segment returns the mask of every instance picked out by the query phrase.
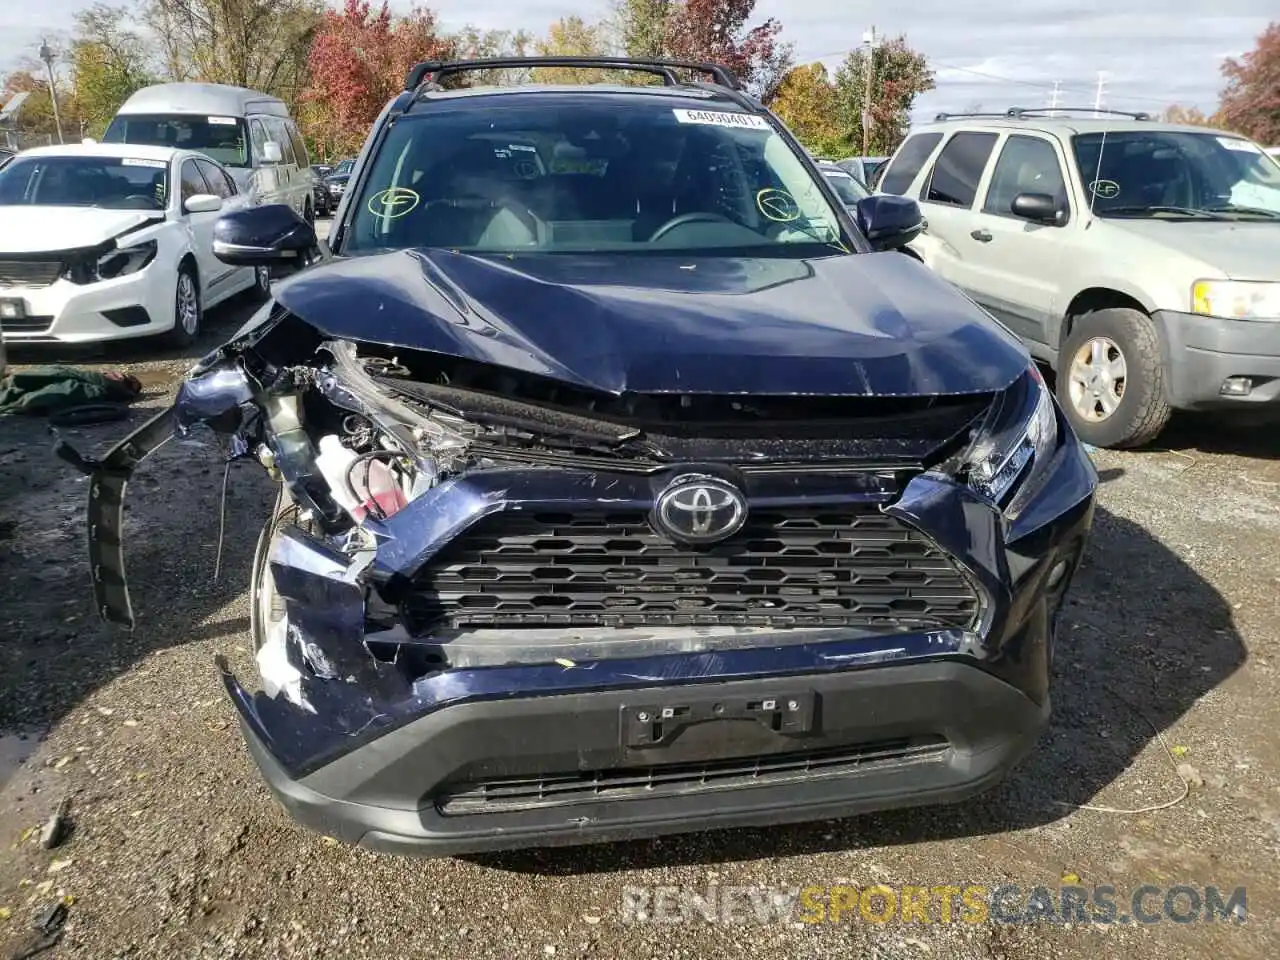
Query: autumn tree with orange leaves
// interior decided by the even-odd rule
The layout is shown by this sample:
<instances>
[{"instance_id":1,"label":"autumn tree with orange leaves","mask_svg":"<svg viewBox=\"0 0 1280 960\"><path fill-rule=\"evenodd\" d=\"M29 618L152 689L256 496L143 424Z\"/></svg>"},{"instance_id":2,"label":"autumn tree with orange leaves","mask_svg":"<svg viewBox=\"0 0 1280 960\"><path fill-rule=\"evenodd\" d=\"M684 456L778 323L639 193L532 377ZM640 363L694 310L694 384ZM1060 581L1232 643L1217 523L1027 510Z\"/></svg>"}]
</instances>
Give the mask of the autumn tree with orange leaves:
<instances>
[{"instance_id":1,"label":"autumn tree with orange leaves","mask_svg":"<svg viewBox=\"0 0 1280 960\"><path fill-rule=\"evenodd\" d=\"M439 33L435 13L425 8L414 8L405 16L393 17L385 1L376 10L368 0L346 0L340 10L327 10L312 45L308 61L310 80L302 98L308 109L310 132L327 154L353 154L358 151L378 114L392 97L402 90L407 71L418 61L451 57L454 42Z\"/></svg>"},{"instance_id":2,"label":"autumn tree with orange leaves","mask_svg":"<svg viewBox=\"0 0 1280 960\"><path fill-rule=\"evenodd\" d=\"M1259 37L1253 50L1236 59L1226 59L1221 69L1228 82L1222 93L1219 115L1224 125L1264 145L1280 145L1280 22L1273 22Z\"/></svg>"}]
</instances>

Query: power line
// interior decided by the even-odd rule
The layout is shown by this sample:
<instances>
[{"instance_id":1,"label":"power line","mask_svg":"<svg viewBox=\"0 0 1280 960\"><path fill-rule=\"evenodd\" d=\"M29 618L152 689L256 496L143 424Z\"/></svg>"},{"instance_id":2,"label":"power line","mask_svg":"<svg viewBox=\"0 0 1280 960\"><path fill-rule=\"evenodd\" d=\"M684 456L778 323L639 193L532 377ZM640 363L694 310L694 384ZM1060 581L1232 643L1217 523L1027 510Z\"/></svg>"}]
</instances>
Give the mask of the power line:
<instances>
[{"instance_id":1,"label":"power line","mask_svg":"<svg viewBox=\"0 0 1280 960\"><path fill-rule=\"evenodd\" d=\"M932 67L939 67L1012 85L1048 90L1056 90L1060 93L1075 94L1082 96L1093 96L1096 91L1088 89L1062 86L1060 80L1052 83L1014 78L977 70L954 63L928 58L928 64ZM1170 99L1136 95L1109 93L1110 99L1116 100L1155 103L1168 107L1171 103ZM847 56L852 50L843 50L798 59L809 62Z\"/></svg>"}]
</instances>

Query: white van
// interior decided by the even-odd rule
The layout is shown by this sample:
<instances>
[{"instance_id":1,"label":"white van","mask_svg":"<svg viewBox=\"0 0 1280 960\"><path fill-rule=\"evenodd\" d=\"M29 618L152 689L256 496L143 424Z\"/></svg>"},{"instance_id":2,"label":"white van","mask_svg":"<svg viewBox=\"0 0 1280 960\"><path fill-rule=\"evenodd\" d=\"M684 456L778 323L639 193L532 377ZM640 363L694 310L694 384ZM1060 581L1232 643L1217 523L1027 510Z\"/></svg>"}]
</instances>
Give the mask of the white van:
<instances>
[{"instance_id":1,"label":"white van","mask_svg":"<svg viewBox=\"0 0 1280 960\"><path fill-rule=\"evenodd\" d=\"M252 204L286 203L312 223L314 216L313 180L308 152L285 103L276 97L242 87L202 83L168 83L138 89L122 106L103 135L103 142L155 145L198 151L221 163L232 175L240 191L249 195Z\"/></svg>"}]
</instances>

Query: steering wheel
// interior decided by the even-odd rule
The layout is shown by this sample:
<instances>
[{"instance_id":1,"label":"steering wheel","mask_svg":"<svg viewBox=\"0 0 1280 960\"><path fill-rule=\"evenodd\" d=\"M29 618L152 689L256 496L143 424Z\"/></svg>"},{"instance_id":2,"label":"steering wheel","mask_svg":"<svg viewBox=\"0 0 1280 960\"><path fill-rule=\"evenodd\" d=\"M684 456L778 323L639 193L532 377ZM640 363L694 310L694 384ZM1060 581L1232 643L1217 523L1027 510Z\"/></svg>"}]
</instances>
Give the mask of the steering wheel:
<instances>
[{"instance_id":1,"label":"steering wheel","mask_svg":"<svg viewBox=\"0 0 1280 960\"><path fill-rule=\"evenodd\" d=\"M699 212L695 211L680 214L670 219L658 227L651 235L648 242L655 242L678 227L692 223L723 223L733 225L734 221L723 215L712 212Z\"/></svg>"},{"instance_id":2,"label":"steering wheel","mask_svg":"<svg viewBox=\"0 0 1280 960\"><path fill-rule=\"evenodd\" d=\"M156 206L156 200L153 195L145 194L133 194L125 196L122 200L121 203L140 202L148 204L153 208Z\"/></svg>"}]
</instances>

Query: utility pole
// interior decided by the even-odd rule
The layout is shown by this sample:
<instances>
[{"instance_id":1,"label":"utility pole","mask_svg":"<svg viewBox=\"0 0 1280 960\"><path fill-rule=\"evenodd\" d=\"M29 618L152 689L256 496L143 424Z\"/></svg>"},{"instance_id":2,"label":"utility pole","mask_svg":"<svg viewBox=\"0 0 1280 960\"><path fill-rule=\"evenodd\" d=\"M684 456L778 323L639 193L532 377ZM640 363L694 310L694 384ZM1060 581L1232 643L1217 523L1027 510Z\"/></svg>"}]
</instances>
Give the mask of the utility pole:
<instances>
[{"instance_id":1,"label":"utility pole","mask_svg":"<svg viewBox=\"0 0 1280 960\"><path fill-rule=\"evenodd\" d=\"M879 42L874 24L869 31L863 33L863 42L866 47L866 83L861 121L863 136L862 156L868 156L870 148L870 130L872 123L872 113L871 109L874 71L874 52Z\"/></svg>"},{"instance_id":2,"label":"utility pole","mask_svg":"<svg viewBox=\"0 0 1280 960\"><path fill-rule=\"evenodd\" d=\"M39 51L39 57L45 63L48 74L51 99L59 142L64 144L64 140L60 118L53 67L54 53L46 41L43 39Z\"/></svg>"},{"instance_id":3,"label":"utility pole","mask_svg":"<svg viewBox=\"0 0 1280 960\"><path fill-rule=\"evenodd\" d=\"M1061 85L1061 80L1055 80L1054 83L1049 107L1051 112L1056 112L1060 105Z\"/></svg>"},{"instance_id":4,"label":"utility pole","mask_svg":"<svg viewBox=\"0 0 1280 960\"><path fill-rule=\"evenodd\" d=\"M1107 80L1107 75L1105 71L1099 71L1097 81L1094 105L1094 111L1096 117L1102 106Z\"/></svg>"}]
</instances>

